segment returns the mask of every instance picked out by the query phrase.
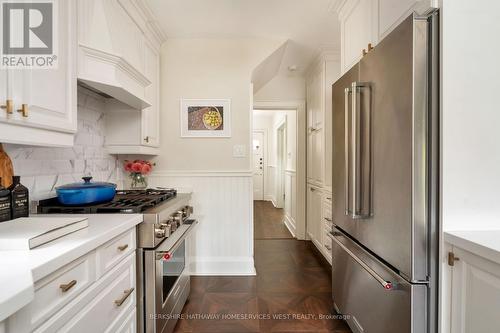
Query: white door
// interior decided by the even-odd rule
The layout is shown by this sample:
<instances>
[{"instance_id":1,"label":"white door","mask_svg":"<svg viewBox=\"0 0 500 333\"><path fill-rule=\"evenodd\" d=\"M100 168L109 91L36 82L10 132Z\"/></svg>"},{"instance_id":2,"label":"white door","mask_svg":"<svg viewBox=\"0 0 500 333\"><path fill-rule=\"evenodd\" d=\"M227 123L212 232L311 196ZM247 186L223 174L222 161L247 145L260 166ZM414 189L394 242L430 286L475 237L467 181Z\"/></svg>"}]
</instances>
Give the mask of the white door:
<instances>
[{"instance_id":1,"label":"white door","mask_svg":"<svg viewBox=\"0 0 500 333\"><path fill-rule=\"evenodd\" d=\"M253 188L254 200L264 200L264 143L264 132L253 132L253 166L254 164L253 173Z\"/></svg>"}]
</instances>

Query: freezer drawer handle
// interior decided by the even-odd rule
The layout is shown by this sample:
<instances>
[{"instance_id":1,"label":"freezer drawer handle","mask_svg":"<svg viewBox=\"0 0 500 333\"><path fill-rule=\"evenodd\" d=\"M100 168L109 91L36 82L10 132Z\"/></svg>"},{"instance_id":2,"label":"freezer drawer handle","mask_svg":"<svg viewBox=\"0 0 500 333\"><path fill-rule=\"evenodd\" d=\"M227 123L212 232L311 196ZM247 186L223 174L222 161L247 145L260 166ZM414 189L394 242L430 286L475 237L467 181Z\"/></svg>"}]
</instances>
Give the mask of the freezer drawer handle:
<instances>
[{"instance_id":1,"label":"freezer drawer handle","mask_svg":"<svg viewBox=\"0 0 500 333\"><path fill-rule=\"evenodd\" d=\"M329 237L336 243L353 259L366 271L376 280L380 283L385 290L394 290L395 286L392 282L388 281L385 280L381 277L372 269L367 265L353 253L343 244L335 237L341 235L341 234L337 232L332 232L334 233L328 233Z\"/></svg>"}]
</instances>

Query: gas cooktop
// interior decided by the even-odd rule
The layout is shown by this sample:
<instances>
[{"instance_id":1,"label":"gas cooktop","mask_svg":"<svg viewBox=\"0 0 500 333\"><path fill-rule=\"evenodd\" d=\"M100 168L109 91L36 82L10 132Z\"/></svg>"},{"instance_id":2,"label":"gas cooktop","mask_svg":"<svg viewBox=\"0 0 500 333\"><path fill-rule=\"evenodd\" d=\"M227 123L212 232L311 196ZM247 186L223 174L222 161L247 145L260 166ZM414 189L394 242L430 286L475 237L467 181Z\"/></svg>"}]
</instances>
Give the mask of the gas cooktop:
<instances>
[{"instance_id":1,"label":"gas cooktop","mask_svg":"<svg viewBox=\"0 0 500 333\"><path fill-rule=\"evenodd\" d=\"M174 189L148 189L144 190L118 190L113 200L109 202L98 204L94 204L78 206L65 206L59 203L57 197L39 201L37 210L39 214L63 214L67 213L76 214L116 213L141 213L159 204L175 197L178 192Z\"/></svg>"}]
</instances>

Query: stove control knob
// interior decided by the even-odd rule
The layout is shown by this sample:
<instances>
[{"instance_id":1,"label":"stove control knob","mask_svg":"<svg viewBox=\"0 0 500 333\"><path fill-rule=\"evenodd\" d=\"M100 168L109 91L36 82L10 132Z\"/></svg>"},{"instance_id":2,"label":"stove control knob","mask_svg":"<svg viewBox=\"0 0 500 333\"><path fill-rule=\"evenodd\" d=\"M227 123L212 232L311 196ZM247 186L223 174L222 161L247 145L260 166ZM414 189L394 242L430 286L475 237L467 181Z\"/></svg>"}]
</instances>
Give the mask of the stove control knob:
<instances>
[{"instance_id":1,"label":"stove control knob","mask_svg":"<svg viewBox=\"0 0 500 333\"><path fill-rule=\"evenodd\" d=\"M162 222L164 223L160 223L160 229L164 230L165 234L165 237L169 237L171 233L171 224L167 222Z\"/></svg>"},{"instance_id":2,"label":"stove control knob","mask_svg":"<svg viewBox=\"0 0 500 333\"><path fill-rule=\"evenodd\" d=\"M159 228L155 228L154 233L155 231L155 237L158 238L164 238L166 234L164 229Z\"/></svg>"}]
</instances>

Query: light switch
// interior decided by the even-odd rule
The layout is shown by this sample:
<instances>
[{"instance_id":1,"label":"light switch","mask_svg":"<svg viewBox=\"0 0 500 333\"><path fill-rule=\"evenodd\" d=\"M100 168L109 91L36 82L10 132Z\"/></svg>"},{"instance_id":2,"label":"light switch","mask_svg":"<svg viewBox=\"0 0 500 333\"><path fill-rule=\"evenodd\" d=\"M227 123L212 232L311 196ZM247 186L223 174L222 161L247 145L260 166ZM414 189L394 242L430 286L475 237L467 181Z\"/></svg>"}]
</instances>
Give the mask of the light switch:
<instances>
[{"instance_id":1,"label":"light switch","mask_svg":"<svg viewBox=\"0 0 500 333\"><path fill-rule=\"evenodd\" d=\"M242 158L246 157L246 146L244 145L234 145L233 148L233 157L238 158Z\"/></svg>"}]
</instances>

